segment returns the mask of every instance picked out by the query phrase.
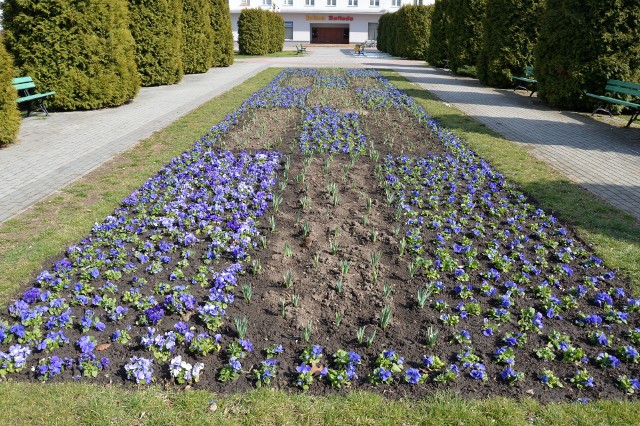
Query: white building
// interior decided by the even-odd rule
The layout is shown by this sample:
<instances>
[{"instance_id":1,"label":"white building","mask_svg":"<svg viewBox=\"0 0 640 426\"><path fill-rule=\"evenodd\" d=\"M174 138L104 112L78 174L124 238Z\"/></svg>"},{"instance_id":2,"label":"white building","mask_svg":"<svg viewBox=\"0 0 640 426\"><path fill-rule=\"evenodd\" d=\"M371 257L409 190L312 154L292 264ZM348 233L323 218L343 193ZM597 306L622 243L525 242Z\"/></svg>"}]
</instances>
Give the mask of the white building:
<instances>
[{"instance_id":1,"label":"white building","mask_svg":"<svg viewBox=\"0 0 640 426\"><path fill-rule=\"evenodd\" d=\"M259 7L265 9L271 9L280 14L285 22L285 41L301 43L319 43L338 44L359 43L368 40L377 40L378 19L383 13L397 11L402 4L431 4L436 0L229 0L234 39L238 41L238 29L237 22L242 9Z\"/></svg>"}]
</instances>

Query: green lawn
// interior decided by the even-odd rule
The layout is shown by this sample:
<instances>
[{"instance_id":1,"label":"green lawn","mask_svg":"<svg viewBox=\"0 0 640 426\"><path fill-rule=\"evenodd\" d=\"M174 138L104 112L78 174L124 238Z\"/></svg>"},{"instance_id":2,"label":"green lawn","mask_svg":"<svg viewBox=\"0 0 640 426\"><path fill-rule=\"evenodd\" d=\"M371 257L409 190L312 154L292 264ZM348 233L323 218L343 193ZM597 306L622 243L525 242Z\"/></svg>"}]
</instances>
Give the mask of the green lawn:
<instances>
[{"instance_id":1,"label":"green lawn","mask_svg":"<svg viewBox=\"0 0 640 426\"><path fill-rule=\"evenodd\" d=\"M390 424L488 424L518 425L523 424L617 425L640 424L640 411L637 403L625 401L601 401L583 405L572 403L543 405L531 399L514 400L499 398L476 401L465 400L453 394L440 393L422 401L388 401L379 395L356 392L344 396L316 397L298 393L288 394L279 391L261 390L239 395L222 396L202 391L163 390L159 385L135 390L75 383L45 385L1 382L0 397L4 423L13 425L52 424L60 425L143 424L266 424ZM0 268L3 272L0 287L0 299L5 306L13 293L30 279L50 258L87 235L94 222L100 221L116 207L122 198L138 187L171 158L184 151L214 124L239 105L246 97L269 82L280 70L268 69L245 83L216 98L162 130L112 161L16 218L0 226ZM614 209L575 185L516 145L504 140L460 112L443 104L396 74L385 73L397 86L416 98L433 116L465 138L472 147L521 188L543 208L573 223L583 237L609 265L617 268L638 287L640 283L640 226L633 218Z\"/></svg>"}]
</instances>

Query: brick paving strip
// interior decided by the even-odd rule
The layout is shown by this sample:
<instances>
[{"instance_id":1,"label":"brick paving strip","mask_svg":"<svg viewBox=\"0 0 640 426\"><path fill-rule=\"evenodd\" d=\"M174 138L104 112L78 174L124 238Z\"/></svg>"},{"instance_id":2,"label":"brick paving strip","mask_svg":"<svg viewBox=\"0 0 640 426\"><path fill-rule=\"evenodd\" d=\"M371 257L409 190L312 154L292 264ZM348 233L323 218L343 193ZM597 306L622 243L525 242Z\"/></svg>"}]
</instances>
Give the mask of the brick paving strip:
<instances>
[{"instance_id":1,"label":"brick paving strip","mask_svg":"<svg viewBox=\"0 0 640 426\"><path fill-rule=\"evenodd\" d=\"M528 97L484 87L475 80L455 76L447 72L427 67L423 61L412 61L392 58L374 51L368 51L365 57L353 55L353 48L309 46L309 54L293 57L253 58L239 60L229 68L215 68L204 74L188 75L177 85L143 88L138 96L129 104L114 108L91 111L53 113L47 118L33 116L23 120L17 143L0 150L0 222L4 222L77 179L214 97L243 82L269 66L306 66L373 67L393 69L505 137L528 147L535 156L546 161L577 183L640 219L640 128L621 129L570 113L554 111L538 104L532 104Z\"/></svg>"}]
</instances>

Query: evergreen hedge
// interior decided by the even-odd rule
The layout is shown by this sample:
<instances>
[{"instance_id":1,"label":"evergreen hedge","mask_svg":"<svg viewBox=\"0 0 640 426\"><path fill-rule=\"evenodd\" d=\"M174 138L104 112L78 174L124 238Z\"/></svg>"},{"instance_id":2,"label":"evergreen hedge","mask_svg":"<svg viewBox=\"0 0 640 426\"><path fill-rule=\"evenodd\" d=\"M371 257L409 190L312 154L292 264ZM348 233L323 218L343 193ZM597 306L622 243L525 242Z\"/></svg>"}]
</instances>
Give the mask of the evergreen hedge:
<instances>
[{"instance_id":1,"label":"evergreen hedge","mask_svg":"<svg viewBox=\"0 0 640 426\"><path fill-rule=\"evenodd\" d=\"M391 13L386 13L381 16L378 23L378 33L377 48L386 53L396 56L404 57L412 59L424 59L429 39L431 20L431 15L433 10L433 6L413 5L404 5L397 12Z\"/></svg>"},{"instance_id":2,"label":"evergreen hedge","mask_svg":"<svg viewBox=\"0 0 640 426\"><path fill-rule=\"evenodd\" d=\"M239 53L249 55L263 55L270 52L273 47L270 40L274 39L275 45L275 34L273 27L276 20L272 21L270 16L271 12L257 8L249 8L241 11L238 21L238 37ZM282 43L284 43L284 23L282 23Z\"/></svg>"},{"instance_id":3,"label":"evergreen hedge","mask_svg":"<svg viewBox=\"0 0 640 426\"><path fill-rule=\"evenodd\" d=\"M213 49L212 54L213 66L218 67L227 67L234 63L234 44L232 28L229 6L227 0L211 0L211 24L213 31Z\"/></svg>"},{"instance_id":4,"label":"evergreen hedge","mask_svg":"<svg viewBox=\"0 0 640 426\"><path fill-rule=\"evenodd\" d=\"M395 32L395 51L397 56L413 59L420 59L424 60L429 40L431 21L431 17L433 10L433 5L404 5L395 13L397 22L396 28L402 29Z\"/></svg>"},{"instance_id":5,"label":"evergreen hedge","mask_svg":"<svg viewBox=\"0 0 640 426\"><path fill-rule=\"evenodd\" d=\"M182 60L185 74L203 73L213 66L213 53L214 35L211 23L212 6L209 0L182 0L183 4L183 55Z\"/></svg>"},{"instance_id":6,"label":"evergreen hedge","mask_svg":"<svg viewBox=\"0 0 640 426\"><path fill-rule=\"evenodd\" d=\"M2 5L6 47L14 59L20 74L32 76L39 91L56 91L56 95L46 101L51 108L68 110L100 108L120 105L136 96L140 86L140 80L135 61L135 44L129 28L130 22L127 0L87 0L83 1L59 0L5 0Z\"/></svg>"},{"instance_id":7,"label":"evergreen hedge","mask_svg":"<svg viewBox=\"0 0 640 426\"><path fill-rule=\"evenodd\" d=\"M448 9L452 0L436 0L433 9L430 28L429 39L426 52L426 61L431 65L438 67L444 67L447 63L449 56L448 50L447 29L449 21Z\"/></svg>"},{"instance_id":8,"label":"evergreen hedge","mask_svg":"<svg viewBox=\"0 0 640 426\"><path fill-rule=\"evenodd\" d=\"M449 67L455 72L466 66L475 66L477 62L481 44L483 31L483 24L486 7L486 0L451 0L447 11L449 18L446 32L448 44Z\"/></svg>"},{"instance_id":9,"label":"evergreen hedge","mask_svg":"<svg viewBox=\"0 0 640 426\"><path fill-rule=\"evenodd\" d=\"M627 81L640 82L640 4L640 0L612 0L605 2L593 0L546 0L538 42L534 50L535 58L535 69L539 96L554 107L572 109L591 109L594 100L584 96L582 92L602 93L607 80L612 78Z\"/></svg>"},{"instance_id":10,"label":"evergreen hedge","mask_svg":"<svg viewBox=\"0 0 640 426\"><path fill-rule=\"evenodd\" d=\"M481 49L476 70L479 80L485 84L496 87L512 87L511 75L523 75L524 67L533 65L533 51L538 35L539 20L542 10L543 0L488 0Z\"/></svg>"},{"instance_id":11,"label":"evergreen hedge","mask_svg":"<svg viewBox=\"0 0 640 426\"><path fill-rule=\"evenodd\" d=\"M377 48L381 51L392 55L396 55L396 42L397 18L397 13L385 13L379 18L378 27L378 31Z\"/></svg>"},{"instance_id":12,"label":"evergreen hedge","mask_svg":"<svg viewBox=\"0 0 640 426\"><path fill-rule=\"evenodd\" d=\"M269 31L268 35L269 37L269 48L268 52L271 53L278 52L283 50L285 33L284 26L284 21L282 17L278 14L270 11L265 11L267 19Z\"/></svg>"},{"instance_id":13,"label":"evergreen hedge","mask_svg":"<svg viewBox=\"0 0 640 426\"><path fill-rule=\"evenodd\" d=\"M17 93L11 81L16 75L11 56L6 50L2 41L2 37L0 35L0 146L14 142L19 129L21 118L16 102L17 98Z\"/></svg>"},{"instance_id":14,"label":"evergreen hedge","mask_svg":"<svg viewBox=\"0 0 640 426\"><path fill-rule=\"evenodd\" d=\"M136 62L143 86L151 86L173 84L179 82L183 75L182 52L182 0L129 0L129 5L131 16L131 32L136 44Z\"/></svg>"}]
</instances>

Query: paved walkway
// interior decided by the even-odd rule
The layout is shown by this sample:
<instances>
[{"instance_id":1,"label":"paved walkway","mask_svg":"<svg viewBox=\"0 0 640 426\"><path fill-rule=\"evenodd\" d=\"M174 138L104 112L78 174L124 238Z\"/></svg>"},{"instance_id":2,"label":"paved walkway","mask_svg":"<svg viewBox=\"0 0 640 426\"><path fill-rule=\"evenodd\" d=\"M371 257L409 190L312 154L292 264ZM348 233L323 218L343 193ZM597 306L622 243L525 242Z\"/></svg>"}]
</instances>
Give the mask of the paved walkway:
<instances>
[{"instance_id":1,"label":"paved walkway","mask_svg":"<svg viewBox=\"0 0 640 426\"><path fill-rule=\"evenodd\" d=\"M399 66L394 69L409 79L469 115L474 117L499 134L528 148L533 155L553 166L573 182L604 198L616 206L640 219L640 129L635 125L628 129L600 122L576 113L553 110L534 98L508 90L502 90L485 87L474 79L457 76L443 70L426 67Z\"/></svg>"},{"instance_id":2,"label":"paved walkway","mask_svg":"<svg viewBox=\"0 0 640 426\"><path fill-rule=\"evenodd\" d=\"M212 69L204 74L185 76L181 84L143 89L130 104L116 108L82 112L53 113L47 118L33 116L23 120L17 143L0 150L0 223L7 220L99 166L112 157L134 145L210 99L239 84L269 66L309 66L380 67L393 69L510 139L530 147L534 155L548 162L571 179L640 219L640 129L619 129L575 114L554 111L510 91L492 89L481 86L475 80L463 78L425 66L424 62L395 59L376 52L368 52L365 57L353 56L353 50L343 47L311 47L307 55L282 58L252 58L239 60L229 68Z\"/></svg>"}]
</instances>

